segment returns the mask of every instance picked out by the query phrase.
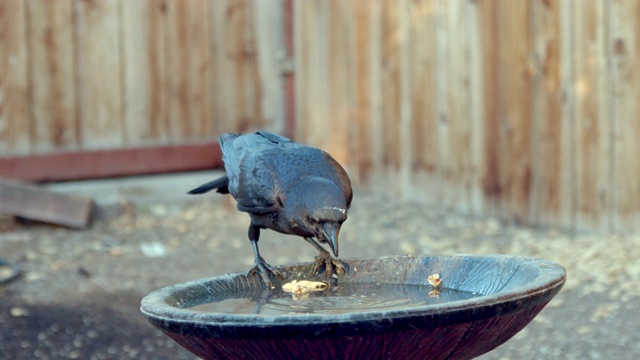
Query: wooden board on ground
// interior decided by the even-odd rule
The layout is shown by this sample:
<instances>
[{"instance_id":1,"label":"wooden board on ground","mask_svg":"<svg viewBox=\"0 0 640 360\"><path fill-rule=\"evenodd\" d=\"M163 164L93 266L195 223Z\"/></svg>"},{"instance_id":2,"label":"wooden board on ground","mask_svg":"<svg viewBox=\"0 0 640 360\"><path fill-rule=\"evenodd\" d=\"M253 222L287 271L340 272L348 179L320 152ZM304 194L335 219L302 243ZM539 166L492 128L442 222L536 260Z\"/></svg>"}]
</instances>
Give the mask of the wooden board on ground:
<instances>
[{"instance_id":1,"label":"wooden board on ground","mask_svg":"<svg viewBox=\"0 0 640 360\"><path fill-rule=\"evenodd\" d=\"M0 214L8 214L39 221L75 228L85 228L90 224L93 202L91 199L78 197L54 192L35 186L25 183L8 180L4 179L0 179Z\"/></svg>"},{"instance_id":2,"label":"wooden board on ground","mask_svg":"<svg viewBox=\"0 0 640 360\"><path fill-rule=\"evenodd\" d=\"M0 214L0 233L5 232L14 231L16 226L16 220L15 216L10 215L6 214Z\"/></svg>"}]
</instances>

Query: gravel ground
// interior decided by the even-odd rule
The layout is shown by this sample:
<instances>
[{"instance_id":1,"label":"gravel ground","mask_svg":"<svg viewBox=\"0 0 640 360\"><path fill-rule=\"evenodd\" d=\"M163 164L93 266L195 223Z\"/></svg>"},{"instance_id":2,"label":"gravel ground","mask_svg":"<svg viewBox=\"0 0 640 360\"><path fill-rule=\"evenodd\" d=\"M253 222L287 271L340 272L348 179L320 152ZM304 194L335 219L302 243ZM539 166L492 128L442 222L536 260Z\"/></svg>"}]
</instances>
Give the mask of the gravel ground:
<instances>
[{"instance_id":1,"label":"gravel ground","mask_svg":"<svg viewBox=\"0 0 640 360\"><path fill-rule=\"evenodd\" d=\"M35 223L23 223L0 232L0 257L19 263L24 272L19 279L0 288L0 359L191 359L195 357L148 324L139 311L139 300L150 291L175 283L230 272L246 271L253 264L253 255L246 237L248 216L236 211L234 203L226 197L209 195L168 201L162 199L134 205L120 197L123 213L108 220L98 221L88 230L76 231ZM640 234L623 236L570 235L557 231L541 230L505 225L491 218L469 218L416 204L400 201L357 190L351 211L341 233L340 254L342 258L378 256L400 254L508 254L540 257L558 262L567 267L568 279L562 291L530 325L501 347L485 355L481 359L640 359L640 308L636 306L640 292ZM317 251L300 239L264 230L260 243L261 254L270 264L278 265L312 260Z\"/></svg>"}]
</instances>

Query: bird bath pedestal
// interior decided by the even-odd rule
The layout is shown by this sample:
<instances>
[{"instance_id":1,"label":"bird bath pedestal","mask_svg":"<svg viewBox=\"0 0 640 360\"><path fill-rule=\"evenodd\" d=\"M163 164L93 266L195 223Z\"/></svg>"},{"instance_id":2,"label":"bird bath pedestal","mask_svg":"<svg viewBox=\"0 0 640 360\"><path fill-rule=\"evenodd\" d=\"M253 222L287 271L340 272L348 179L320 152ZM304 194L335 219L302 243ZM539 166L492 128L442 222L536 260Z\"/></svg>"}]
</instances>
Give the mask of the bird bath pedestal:
<instances>
[{"instance_id":1,"label":"bird bath pedestal","mask_svg":"<svg viewBox=\"0 0 640 360\"><path fill-rule=\"evenodd\" d=\"M229 274L167 287L151 293L142 300L141 310L150 322L180 344L203 359L273 359L292 358L345 359L393 358L404 359L470 359L485 353L502 344L526 326L559 291L564 283L566 275L564 268L556 263L538 259L499 255L486 256L449 255L445 256L398 256L369 259L346 260L349 269L326 294L310 294L309 298L288 298L278 289L264 291L258 277L244 274ZM310 279L313 263L279 267L287 273L286 281ZM383 285L397 296L370 303L359 301L376 296L371 289ZM438 273L443 282L439 289L432 288L428 281L429 275ZM224 310L206 310L206 305L216 305L235 300ZM328 305L321 311L322 304Z\"/></svg>"}]
</instances>

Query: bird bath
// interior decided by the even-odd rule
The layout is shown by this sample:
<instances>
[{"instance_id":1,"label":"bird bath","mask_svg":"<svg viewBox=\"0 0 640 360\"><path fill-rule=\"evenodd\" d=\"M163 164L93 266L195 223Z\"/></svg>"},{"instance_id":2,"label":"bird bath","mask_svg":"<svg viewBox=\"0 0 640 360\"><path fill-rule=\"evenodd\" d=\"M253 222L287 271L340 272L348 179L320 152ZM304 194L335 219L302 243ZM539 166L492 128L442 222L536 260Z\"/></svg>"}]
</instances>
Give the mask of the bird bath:
<instances>
[{"instance_id":1,"label":"bird bath","mask_svg":"<svg viewBox=\"0 0 640 360\"><path fill-rule=\"evenodd\" d=\"M301 298L294 298L278 289L264 291L257 275L230 274L174 285L153 292L142 299L141 310L151 323L187 349L204 359L225 359L336 358L469 359L485 353L502 344L526 326L559 291L564 283L566 275L564 268L553 262L532 258L498 255L485 256L463 255L398 256L369 259L344 260L350 268L330 289ZM309 277L314 264L300 264L278 268L287 272L286 282L298 279L315 280ZM438 272L442 280L441 287L436 290L427 282L428 276Z\"/></svg>"}]
</instances>

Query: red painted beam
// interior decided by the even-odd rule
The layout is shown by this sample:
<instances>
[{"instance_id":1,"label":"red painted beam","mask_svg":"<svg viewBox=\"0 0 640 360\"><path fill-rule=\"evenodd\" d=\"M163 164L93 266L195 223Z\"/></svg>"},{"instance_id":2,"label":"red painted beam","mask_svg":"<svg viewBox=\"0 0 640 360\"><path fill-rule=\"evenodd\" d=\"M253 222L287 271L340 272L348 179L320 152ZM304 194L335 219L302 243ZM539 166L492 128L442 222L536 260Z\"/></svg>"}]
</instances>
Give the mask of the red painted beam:
<instances>
[{"instance_id":1,"label":"red painted beam","mask_svg":"<svg viewBox=\"0 0 640 360\"><path fill-rule=\"evenodd\" d=\"M79 180L159 173L211 169L222 166L221 151L216 141L203 143L133 148L67 152L38 155L7 157L0 157L0 176L8 178L37 182Z\"/></svg>"}]
</instances>

